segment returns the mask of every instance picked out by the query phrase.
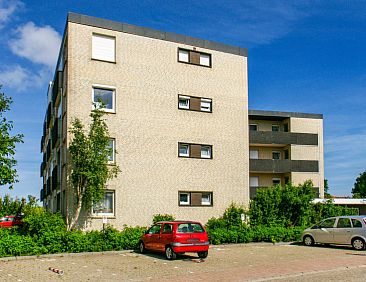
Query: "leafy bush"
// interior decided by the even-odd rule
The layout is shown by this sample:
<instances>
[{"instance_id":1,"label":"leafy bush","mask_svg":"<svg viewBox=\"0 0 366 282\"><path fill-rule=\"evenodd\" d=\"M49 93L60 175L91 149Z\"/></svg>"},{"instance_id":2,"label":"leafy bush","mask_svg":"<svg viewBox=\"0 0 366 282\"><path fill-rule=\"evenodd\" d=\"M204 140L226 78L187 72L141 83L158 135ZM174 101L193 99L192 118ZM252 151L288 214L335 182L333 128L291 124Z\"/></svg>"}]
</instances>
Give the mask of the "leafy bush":
<instances>
[{"instance_id":1,"label":"leafy bush","mask_svg":"<svg viewBox=\"0 0 366 282\"><path fill-rule=\"evenodd\" d=\"M12 199L9 195L5 195L4 198L0 197L0 217L7 215L15 215L23 213L26 215L29 211L30 210L37 206L37 201L35 197L30 195L28 197L28 201L24 198L20 199L18 198Z\"/></svg>"},{"instance_id":2,"label":"leafy bush","mask_svg":"<svg viewBox=\"0 0 366 282\"><path fill-rule=\"evenodd\" d=\"M172 215L168 214L155 214L153 217L153 224L154 224L160 221L174 221L175 219L176 218Z\"/></svg>"},{"instance_id":3,"label":"leafy bush","mask_svg":"<svg viewBox=\"0 0 366 282\"><path fill-rule=\"evenodd\" d=\"M312 212L312 204L311 202L314 198L313 186L311 181L306 181L303 185L295 186L288 184L284 187L279 186L271 187L258 190L255 198L251 201L249 213L251 225L256 226L260 225L271 226L301 226L309 224L309 218Z\"/></svg>"}]
</instances>

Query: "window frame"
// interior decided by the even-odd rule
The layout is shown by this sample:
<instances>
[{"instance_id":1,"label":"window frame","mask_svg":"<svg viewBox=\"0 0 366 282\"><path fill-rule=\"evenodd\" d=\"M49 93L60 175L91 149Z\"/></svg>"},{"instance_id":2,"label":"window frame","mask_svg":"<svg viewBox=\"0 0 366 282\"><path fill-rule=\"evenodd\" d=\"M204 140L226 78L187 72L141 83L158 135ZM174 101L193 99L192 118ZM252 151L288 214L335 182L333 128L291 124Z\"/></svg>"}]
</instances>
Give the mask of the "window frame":
<instances>
[{"instance_id":1,"label":"window frame","mask_svg":"<svg viewBox=\"0 0 366 282\"><path fill-rule=\"evenodd\" d=\"M115 164L116 162L116 139L111 137L112 138L109 138L111 142L112 140L112 160L108 160L108 164Z\"/></svg>"},{"instance_id":2,"label":"window frame","mask_svg":"<svg viewBox=\"0 0 366 282\"><path fill-rule=\"evenodd\" d=\"M272 186L279 185L283 184L280 182L282 182L281 179L282 178L274 177L272 179ZM279 181L279 183L274 183L274 181Z\"/></svg>"},{"instance_id":3,"label":"window frame","mask_svg":"<svg viewBox=\"0 0 366 282\"><path fill-rule=\"evenodd\" d=\"M190 206L191 204L191 197L190 192L179 192L178 194L178 198L179 206ZM188 196L188 201L186 202L181 201L180 195L181 196L183 194L184 194Z\"/></svg>"},{"instance_id":4,"label":"window frame","mask_svg":"<svg viewBox=\"0 0 366 282\"><path fill-rule=\"evenodd\" d=\"M213 102L212 98L202 97L188 95L178 94L178 109L181 110L193 111L197 112L208 113L212 113L213 103ZM192 98L196 99L200 99L200 110L192 109L191 106L191 100ZM188 108L184 107L180 107L180 102L179 104L180 98L186 99L190 99L189 100ZM210 104L210 110L202 110L202 101L211 103Z\"/></svg>"},{"instance_id":5,"label":"window frame","mask_svg":"<svg viewBox=\"0 0 366 282\"><path fill-rule=\"evenodd\" d=\"M213 159L213 145L205 144L192 143L184 142L178 142L178 157L181 158L187 158L198 159L202 159L206 160ZM191 147L192 145L201 146L200 151L200 155L199 157L195 156L192 156ZM202 147L209 147L210 149L210 157L202 157ZM181 155L180 152L180 146L182 146L183 145L187 145L188 147L188 155Z\"/></svg>"},{"instance_id":6,"label":"window frame","mask_svg":"<svg viewBox=\"0 0 366 282\"><path fill-rule=\"evenodd\" d=\"M102 199L104 202L105 196L108 193L112 193L113 196L112 201L112 208L113 212L112 213L108 213L102 212L103 213L95 212L94 209L94 205L92 205L92 217L95 218L101 218L105 217L110 218L115 218L116 210L116 192L117 191L113 190L106 189L104 192L104 198Z\"/></svg>"},{"instance_id":7,"label":"window frame","mask_svg":"<svg viewBox=\"0 0 366 282\"><path fill-rule=\"evenodd\" d=\"M102 33L92 32L91 43L91 60L93 61L97 61L111 63L116 64L116 55L117 51L116 49L117 45L116 43L117 39L116 36L103 34ZM96 58L93 57L93 36L96 36L108 38L113 38L114 40L114 59L113 61L109 60L107 60Z\"/></svg>"},{"instance_id":8,"label":"window frame","mask_svg":"<svg viewBox=\"0 0 366 282\"><path fill-rule=\"evenodd\" d=\"M178 191L178 206L181 207L213 207L214 203L214 199L213 198L214 194L213 191ZM192 200L191 194L193 193L201 193L201 204L199 205L194 205L193 206L191 198ZM180 194L188 194L189 196L189 204L181 204L180 201ZM202 195L205 194L210 194L210 204L202 204Z\"/></svg>"},{"instance_id":9,"label":"window frame","mask_svg":"<svg viewBox=\"0 0 366 282\"><path fill-rule=\"evenodd\" d=\"M178 143L178 157L189 158L190 158L190 144L188 143ZM181 146L187 146L187 154L181 154L180 150Z\"/></svg>"},{"instance_id":10,"label":"window frame","mask_svg":"<svg viewBox=\"0 0 366 282\"><path fill-rule=\"evenodd\" d=\"M280 130L280 125L276 124L272 124L271 129L272 132L279 132ZM277 130L272 130L275 128L279 129Z\"/></svg>"},{"instance_id":11,"label":"window frame","mask_svg":"<svg viewBox=\"0 0 366 282\"><path fill-rule=\"evenodd\" d=\"M184 95L178 94L178 109L190 110L190 98L191 98L190 96L186 96ZM183 99L187 101L187 103L188 101L187 106L182 106L180 105L180 101L183 100Z\"/></svg>"},{"instance_id":12,"label":"window frame","mask_svg":"<svg viewBox=\"0 0 366 282\"><path fill-rule=\"evenodd\" d=\"M258 130L258 124L252 123L253 124L249 124L249 131L253 131L257 132ZM251 126L255 126L256 128L256 130L251 130Z\"/></svg>"},{"instance_id":13,"label":"window frame","mask_svg":"<svg viewBox=\"0 0 366 282\"><path fill-rule=\"evenodd\" d=\"M99 84L92 84L92 110L96 109L95 105L93 104L97 103L94 99L94 89L107 90L108 90L112 91L112 109L104 108L97 108L100 110L107 113L116 113L116 87L112 86L105 85Z\"/></svg>"},{"instance_id":14,"label":"window frame","mask_svg":"<svg viewBox=\"0 0 366 282\"><path fill-rule=\"evenodd\" d=\"M177 52L177 62L192 65L199 66L208 68L212 68L212 54L209 53L196 50L192 50L185 48L178 47ZM194 63L190 61L190 52L200 53L199 54L199 59L200 63L198 64ZM179 51L181 50L187 52L188 52L188 62L184 61L181 61L179 57ZM201 54L209 57L209 65L207 65L201 64Z\"/></svg>"},{"instance_id":15,"label":"window frame","mask_svg":"<svg viewBox=\"0 0 366 282\"><path fill-rule=\"evenodd\" d=\"M212 146L202 145L201 146L201 158L204 159L211 159L212 157ZM202 152L204 148L208 148L208 154L209 152L208 156L203 155Z\"/></svg>"},{"instance_id":16,"label":"window frame","mask_svg":"<svg viewBox=\"0 0 366 282\"><path fill-rule=\"evenodd\" d=\"M272 151L272 160L281 160L282 155L281 157L281 151ZM274 154L279 154L279 158L278 159L274 158Z\"/></svg>"}]
</instances>

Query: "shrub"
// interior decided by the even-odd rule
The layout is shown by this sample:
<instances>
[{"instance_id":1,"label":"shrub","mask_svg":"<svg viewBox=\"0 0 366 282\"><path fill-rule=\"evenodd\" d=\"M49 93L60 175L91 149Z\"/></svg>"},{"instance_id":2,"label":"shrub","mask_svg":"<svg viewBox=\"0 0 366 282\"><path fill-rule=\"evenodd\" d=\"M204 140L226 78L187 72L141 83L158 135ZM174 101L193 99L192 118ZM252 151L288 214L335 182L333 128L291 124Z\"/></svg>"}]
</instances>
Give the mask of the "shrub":
<instances>
[{"instance_id":1,"label":"shrub","mask_svg":"<svg viewBox=\"0 0 366 282\"><path fill-rule=\"evenodd\" d=\"M160 221L174 221L175 219L176 218L172 215L168 214L155 214L153 217L153 224L154 224Z\"/></svg>"}]
</instances>

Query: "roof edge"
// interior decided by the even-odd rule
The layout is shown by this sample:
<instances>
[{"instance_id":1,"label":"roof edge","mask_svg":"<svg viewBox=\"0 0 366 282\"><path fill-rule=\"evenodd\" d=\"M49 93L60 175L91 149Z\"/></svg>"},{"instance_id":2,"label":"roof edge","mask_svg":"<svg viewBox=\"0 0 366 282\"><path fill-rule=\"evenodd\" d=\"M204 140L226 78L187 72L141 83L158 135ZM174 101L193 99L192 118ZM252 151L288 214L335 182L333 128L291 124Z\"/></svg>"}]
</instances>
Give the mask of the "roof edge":
<instances>
[{"instance_id":1,"label":"roof edge","mask_svg":"<svg viewBox=\"0 0 366 282\"><path fill-rule=\"evenodd\" d=\"M271 117L288 118L292 118L290 117L297 118L304 118L319 119L323 119L323 114L308 113L294 112L271 111L265 110L248 110L248 115L251 116Z\"/></svg>"},{"instance_id":2,"label":"roof edge","mask_svg":"<svg viewBox=\"0 0 366 282\"><path fill-rule=\"evenodd\" d=\"M222 52L241 56L248 57L248 49L216 42L187 36L174 33L157 30L143 27L120 22L104 19L86 15L70 12L68 11L67 22L70 22L112 30L135 35L177 43L179 43L193 46Z\"/></svg>"}]
</instances>

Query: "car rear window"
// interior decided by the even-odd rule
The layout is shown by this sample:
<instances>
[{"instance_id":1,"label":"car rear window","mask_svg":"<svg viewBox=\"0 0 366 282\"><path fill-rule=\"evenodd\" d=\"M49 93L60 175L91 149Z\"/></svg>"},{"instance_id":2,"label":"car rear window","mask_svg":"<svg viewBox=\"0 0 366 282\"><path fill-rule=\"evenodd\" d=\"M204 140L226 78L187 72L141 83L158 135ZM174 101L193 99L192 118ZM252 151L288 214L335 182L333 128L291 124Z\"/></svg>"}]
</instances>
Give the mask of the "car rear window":
<instances>
[{"instance_id":1,"label":"car rear window","mask_svg":"<svg viewBox=\"0 0 366 282\"><path fill-rule=\"evenodd\" d=\"M360 221L356 219L352 219L353 228L362 228L362 224L361 221Z\"/></svg>"},{"instance_id":2,"label":"car rear window","mask_svg":"<svg viewBox=\"0 0 366 282\"><path fill-rule=\"evenodd\" d=\"M178 224L178 228L177 233L203 233L204 231L203 227L198 223L180 223L182 224Z\"/></svg>"}]
</instances>

